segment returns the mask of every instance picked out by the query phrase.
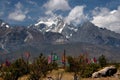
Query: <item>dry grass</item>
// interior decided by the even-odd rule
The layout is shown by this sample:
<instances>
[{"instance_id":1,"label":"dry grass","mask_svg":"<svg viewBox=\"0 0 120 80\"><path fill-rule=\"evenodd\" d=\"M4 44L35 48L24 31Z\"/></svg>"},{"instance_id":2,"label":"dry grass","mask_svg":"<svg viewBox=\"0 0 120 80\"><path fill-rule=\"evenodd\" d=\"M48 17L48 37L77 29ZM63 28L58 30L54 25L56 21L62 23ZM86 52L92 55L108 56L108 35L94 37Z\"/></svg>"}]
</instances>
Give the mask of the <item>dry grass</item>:
<instances>
[{"instance_id":1,"label":"dry grass","mask_svg":"<svg viewBox=\"0 0 120 80\"><path fill-rule=\"evenodd\" d=\"M56 77L58 77L58 74L62 73L63 74L62 79L63 80L73 80L73 73L69 73L64 71L65 70L59 69L61 70L55 70L53 71L49 74L46 76L50 77L50 76L56 80ZM109 77L105 78L82 78L79 80L120 80L120 79L113 77ZM46 78L42 79L45 80L49 80Z\"/></svg>"},{"instance_id":2,"label":"dry grass","mask_svg":"<svg viewBox=\"0 0 120 80\"><path fill-rule=\"evenodd\" d=\"M0 80L3 80L1 77Z\"/></svg>"},{"instance_id":3,"label":"dry grass","mask_svg":"<svg viewBox=\"0 0 120 80\"><path fill-rule=\"evenodd\" d=\"M19 78L18 80L28 80L28 76L30 75L26 75L24 76Z\"/></svg>"},{"instance_id":4,"label":"dry grass","mask_svg":"<svg viewBox=\"0 0 120 80\"><path fill-rule=\"evenodd\" d=\"M62 75L62 80L73 80L73 73L69 73L64 71L63 69L58 69L60 70L53 70L52 72L47 75L47 77L52 77L54 79L60 78ZM47 78L42 79L45 80L47 80Z\"/></svg>"},{"instance_id":5,"label":"dry grass","mask_svg":"<svg viewBox=\"0 0 120 80\"><path fill-rule=\"evenodd\" d=\"M80 80L120 80L116 78L106 77L108 78L85 78Z\"/></svg>"},{"instance_id":6,"label":"dry grass","mask_svg":"<svg viewBox=\"0 0 120 80\"><path fill-rule=\"evenodd\" d=\"M83 78L79 80L120 80L120 79L116 78L106 77L108 78ZM71 74L68 73L68 75L66 72L62 79L63 80L73 80L73 76L72 78ZM19 80L27 80L27 77L29 76L24 76L18 79ZM45 79L41 79L44 80L49 80L47 78L43 78ZM3 80L1 77L0 80Z\"/></svg>"},{"instance_id":7,"label":"dry grass","mask_svg":"<svg viewBox=\"0 0 120 80\"><path fill-rule=\"evenodd\" d=\"M52 77L54 80L55 80L62 75L62 79L60 80L73 80L73 73L69 73L64 71L63 69L58 69L60 70L54 70L48 74L46 78L41 79L44 80L48 80L47 77ZM120 79L113 77L109 77L105 78L82 78L79 80L120 80ZM25 76L19 78L18 80L27 80L27 79L29 75L25 75ZM0 80L3 80L1 77Z\"/></svg>"}]
</instances>

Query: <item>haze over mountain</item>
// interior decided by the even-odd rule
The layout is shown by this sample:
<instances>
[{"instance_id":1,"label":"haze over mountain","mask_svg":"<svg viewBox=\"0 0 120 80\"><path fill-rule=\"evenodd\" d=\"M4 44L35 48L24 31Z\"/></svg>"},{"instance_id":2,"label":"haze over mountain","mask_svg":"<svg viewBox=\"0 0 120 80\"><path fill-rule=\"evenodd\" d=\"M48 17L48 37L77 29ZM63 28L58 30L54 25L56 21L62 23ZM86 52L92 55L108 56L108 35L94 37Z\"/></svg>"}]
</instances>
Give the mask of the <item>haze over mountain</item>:
<instances>
[{"instance_id":1,"label":"haze over mountain","mask_svg":"<svg viewBox=\"0 0 120 80\"><path fill-rule=\"evenodd\" d=\"M13 55L12 52L16 53L17 50L19 54L16 54L20 56L20 52L23 53L24 53L24 51L36 52L36 54L32 54L32 55L37 56L38 53L41 52L48 54L52 51L59 53L65 49L70 53L67 55L73 55L73 53L77 55L79 55L79 52L83 53L86 52L90 53L90 56L93 56L94 54L98 55L102 54L107 55L108 53L109 57L109 58L115 53L118 51L119 51L120 45L120 34L106 29L104 28L100 28L96 26L92 23L88 21L83 23L83 24L76 26L72 25L74 24L69 24L69 25L59 18L54 18L56 19L52 21L52 23L48 21L41 21L37 23L27 27L17 26L13 27L6 23L1 20L0 29L0 50L2 53L8 53L12 55ZM117 60L119 58L113 58L113 60ZM119 53L115 55L118 57ZM50 23L50 25L46 24L49 23ZM100 50L103 49L102 51ZM97 55L96 57L98 57Z\"/></svg>"},{"instance_id":2,"label":"haze over mountain","mask_svg":"<svg viewBox=\"0 0 120 80\"><path fill-rule=\"evenodd\" d=\"M109 59L118 60L119 60L120 48L120 18L119 20L120 14L120 0L97 0L99 1L93 0L41 0L23 0L17 1L11 0L13 1L5 0L0 0L0 51L0 55L6 54L3 58L5 59L6 56L13 58L13 56L19 57L26 51L30 51L32 56L38 56L40 52L42 52L46 55L52 53L50 52L55 52L59 55L61 55L60 52L61 54L65 48L66 50L68 55L79 55L80 53L84 53L88 52L91 57L95 56L97 57L102 54L106 55Z\"/></svg>"},{"instance_id":3,"label":"haze over mountain","mask_svg":"<svg viewBox=\"0 0 120 80\"><path fill-rule=\"evenodd\" d=\"M100 28L89 22L85 22L81 27L79 27L77 32L73 34L71 38L70 37L71 41L76 42L83 42L95 44L102 44L116 46L120 46L120 34L114 32L106 29L104 28Z\"/></svg>"}]
</instances>

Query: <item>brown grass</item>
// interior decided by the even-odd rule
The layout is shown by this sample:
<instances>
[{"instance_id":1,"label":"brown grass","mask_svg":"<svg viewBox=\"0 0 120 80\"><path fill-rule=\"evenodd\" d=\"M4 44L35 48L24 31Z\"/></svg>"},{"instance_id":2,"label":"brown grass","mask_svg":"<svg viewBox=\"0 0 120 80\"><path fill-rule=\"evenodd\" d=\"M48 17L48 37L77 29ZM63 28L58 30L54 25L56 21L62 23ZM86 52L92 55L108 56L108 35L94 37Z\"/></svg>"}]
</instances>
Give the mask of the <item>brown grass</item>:
<instances>
[{"instance_id":1,"label":"brown grass","mask_svg":"<svg viewBox=\"0 0 120 80\"><path fill-rule=\"evenodd\" d=\"M55 70L51 72L51 73L47 75L49 77L50 76L55 79L56 79L57 76L58 78L58 74L63 73L62 80L73 80L73 73L69 73L64 71L65 70L59 69L61 70ZM120 79L113 77L109 77L105 78L82 78L79 80L120 80ZM45 78L42 80L47 80L47 78Z\"/></svg>"},{"instance_id":2,"label":"brown grass","mask_svg":"<svg viewBox=\"0 0 120 80\"><path fill-rule=\"evenodd\" d=\"M3 80L1 77L0 80Z\"/></svg>"},{"instance_id":3,"label":"brown grass","mask_svg":"<svg viewBox=\"0 0 120 80\"><path fill-rule=\"evenodd\" d=\"M120 79L116 78L109 77L105 78L82 78L79 80L120 80ZM67 73L69 74L65 74L62 79L63 80L73 80L73 76L72 78L71 74ZM24 76L18 79L19 80L27 80L27 76ZM49 80L47 78L43 78L45 79L41 79L44 80ZM0 80L3 80L1 77Z\"/></svg>"},{"instance_id":4,"label":"brown grass","mask_svg":"<svg viewBox=\"0 0 120 80\"><path fill-rule=\"evenodd\" d=\"M108 78L85 78L80 80L120 80L116 78L106 77Z\"/></svg>"},{"instance_id":5,"label":"brown grass","mask_svg":"<svg viewBox=\"0 0 120 80\"><path fill-rule=\"evenodd\" d=\"M62 80L73 80L73 75L75 74L66 72L62 69L58 69L60 70L53 70L51 73L50 71L46 78L41 79L44 80L48 80L47 77L51 77L55 79L54 80L56 80L56 78L58 78L62 73ZM82 78L79 80L120 80L120 79L113 77L109 77L105 78ZM26 75L24 76L19 78L18 80L28 80L26 79L30 76L28 75ZM3 80L1 77L0 80Z\"/></svg>"}]
</instances>

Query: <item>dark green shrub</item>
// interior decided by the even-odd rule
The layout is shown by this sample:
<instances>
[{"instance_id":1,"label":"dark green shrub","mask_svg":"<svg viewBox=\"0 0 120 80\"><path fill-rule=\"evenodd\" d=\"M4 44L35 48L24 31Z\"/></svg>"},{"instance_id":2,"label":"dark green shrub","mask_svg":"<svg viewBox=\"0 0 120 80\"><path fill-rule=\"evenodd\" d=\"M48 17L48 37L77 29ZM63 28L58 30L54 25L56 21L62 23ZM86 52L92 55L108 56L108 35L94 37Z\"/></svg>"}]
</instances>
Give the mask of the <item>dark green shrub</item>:
<instances>
[{"instance_id":1,"label":"dark green shrub","mask_svg":"<svg viewBox=\"0 0 120 80\"><path fill-rule=\"evenodd\" d=\"M49 64L48 65L48 70L51 71L54 69L57 70L58 69L58 65L55 61Z\"/></svg>"},{"instance_id":2,"label":"dark green shrub","mask_svg":"<svg viewBox=\"0 0 120 80\"><path fill-rule=\"evenodd\" d=\"M96 72L98 69L99 68L100 68L99 64L90 63L92 64L88 64L85 68L82 74L81 73L81 77L87 78L92 76L92 73Z\"/></svg>"},{"instance_id":3,"label":"dark green shrub","mask_svg":"<svg viewBox=\"0 0 120 80\"><path fill-rule=\"evenodd\" d=\"M44 57L41 53L40 56L34 60L33 64L31 65L30 72L30 76L29 80L37 80L41 78L41 77L45 77L49 69L48 62L47 63L47 59L48 58Z\"/></svg>"},{"instance_id":4,"label":"dark green shrub","mask_svg":"<svg viewBox=\"0 0 120 80\"><path fill-rule=\"evenodd\" d=\"M26 63L23 59L19 59L14 62L9 66L3 67L2 72L2 76L4 80L16 80L21 76L25 75L25 74L29 73L29 71Z\"/></svg>"},{"instance_id":5,"label":"dark green shrub","mask_svg":"<svg viewBox=\"0 0 120 80\"><path fill-rule=\"evenodd\" d=\"M107 64L107 60L105 56L103 55L101 55L98 60L99 64L101 67L105 67Z\"/></svg>"},{"instance_id":6,"label":"dark green shrub","mask_svg":"<svg viewBox=\"0 0 120 80\"><path fill-rule=\"evenodd\" d=\"M68 63L69 65L66 70L66 71L73 72L77 75L79 75L81 77L91 77L92 73L94 72L100 67L99 64L93 63L88 64L86 60L86 57L83 55L80 56L76 58L74 58L70 56L66 59L68 59Z\"/></svg>"},{"instance_id":7,"label":"dark green shrub","mask_svg":"<svg viewBox=\"0 0 120 80\"><path fill-rule=\"evenodd\" d=\"M87 63L86 64L84 56L81 56L77 58L74 58L70 56L67 58L69 66L67 69L67 71L72 72L78 73L82 73Z\"/></svg>"}]
</instances>

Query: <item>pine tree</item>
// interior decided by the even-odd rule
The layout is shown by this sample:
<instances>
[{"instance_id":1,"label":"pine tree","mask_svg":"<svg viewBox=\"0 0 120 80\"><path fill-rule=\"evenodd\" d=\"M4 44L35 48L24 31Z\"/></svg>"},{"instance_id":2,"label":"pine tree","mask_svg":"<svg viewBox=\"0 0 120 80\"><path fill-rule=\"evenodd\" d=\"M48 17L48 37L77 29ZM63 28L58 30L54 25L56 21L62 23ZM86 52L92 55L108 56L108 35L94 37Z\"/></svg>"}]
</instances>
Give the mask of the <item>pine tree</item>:
<instances>
[{"instance_id":1,"label":"pine tree","mask_svg":"<svg viewBox=\"0 0 120 80\"><path fill-rule=\"evenodd\" d=\"M107 60L105 56L103 55L101 55L98 60L99 64L101 67L105 67L107 64Z\"/></svg>"}]
</instances>

